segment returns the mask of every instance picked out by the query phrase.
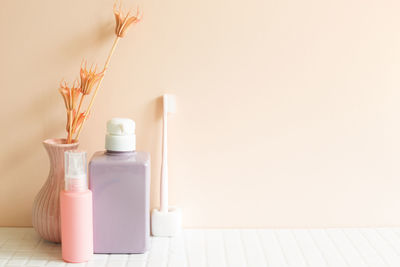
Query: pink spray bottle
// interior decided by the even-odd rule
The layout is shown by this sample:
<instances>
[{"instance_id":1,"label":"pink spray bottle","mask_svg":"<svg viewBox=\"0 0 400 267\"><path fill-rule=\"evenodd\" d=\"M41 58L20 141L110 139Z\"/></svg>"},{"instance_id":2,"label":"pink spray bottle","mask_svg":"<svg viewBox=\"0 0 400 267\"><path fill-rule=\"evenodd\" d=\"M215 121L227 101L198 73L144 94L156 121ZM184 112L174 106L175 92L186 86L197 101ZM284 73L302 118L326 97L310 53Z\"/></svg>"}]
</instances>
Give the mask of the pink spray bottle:
<instances>
[{"instance_id":1,"label":"pink spray bottle","mask_svg":"<svg viewBox=\"0 0 400 267\"><path fill-rule=\"evenodd\" d=\"M60 194L61 225L62 253L63 260L67 262L78 263L88 261L93 253L93 230L92 207L92 192L88 190L87 177L87 171L86 152L74 151L65 151L65 189Z\"/></svg>"}]
</instances>

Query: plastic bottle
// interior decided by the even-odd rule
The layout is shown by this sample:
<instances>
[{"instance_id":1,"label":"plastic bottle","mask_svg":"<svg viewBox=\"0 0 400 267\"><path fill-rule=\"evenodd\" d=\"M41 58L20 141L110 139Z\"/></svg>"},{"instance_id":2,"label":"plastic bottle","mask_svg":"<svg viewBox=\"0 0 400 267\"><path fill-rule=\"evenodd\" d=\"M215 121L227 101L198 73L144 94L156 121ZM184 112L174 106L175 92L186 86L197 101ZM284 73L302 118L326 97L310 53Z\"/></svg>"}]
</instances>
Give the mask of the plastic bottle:
<instances>
[{"instance_id":1,"label":"plastic bottle","mask_svg":"<svg viewBox=\"0 0 400 267\"><path fill-rule=\"evenodd\" d=\"M93 193L94 253L144 253L149 247L150 225L149 197L150 191L150 157L148 153L136 151L135 132L135 122L129 119L115 118L107 122L106 151L101 151L94 154L89 164L89 172L90 188Z\"/></svg>"},{"instance_id":2,"label":"plastic bottle","mask_svg":"<svg viewBox=\"0 0 400 267\"><path fill-rule=\"evenodd\" d=\"M65 151L65 189L60 194L61 229L62 255L63 260L67 262L78 263L89 261L93 253L93 235L92 202L92 192L88 190L87 179L87 171L86 152L72 151Z\"/></svg>"}]
</instances>

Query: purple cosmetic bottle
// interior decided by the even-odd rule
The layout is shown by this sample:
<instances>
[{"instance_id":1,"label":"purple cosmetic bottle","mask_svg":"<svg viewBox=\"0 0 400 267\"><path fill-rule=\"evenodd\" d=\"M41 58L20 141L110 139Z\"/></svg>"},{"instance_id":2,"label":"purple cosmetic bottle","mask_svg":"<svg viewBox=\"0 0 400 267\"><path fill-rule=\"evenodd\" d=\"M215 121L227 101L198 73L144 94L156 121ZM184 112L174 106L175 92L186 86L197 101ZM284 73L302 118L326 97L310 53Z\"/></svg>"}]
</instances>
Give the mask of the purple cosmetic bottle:
<instances>
[{"instance_id":1,"label":"purple cosmetic bottle","mask_svg":"<svg viewBox=\"0 0 400 267\"><path fill-rule=\"evenodd\" d=\"M94 154L89 164L89 177L90 189L93 195L93 225L94 253L143 253L149 249L150 223L149 199L150 189L150 157L148 153L142 152L136 152L135 127L135 122L129 119L114 118L107 122L107 132L105 145L106 151L98 152Z\"/></svg>"}]
</instances>

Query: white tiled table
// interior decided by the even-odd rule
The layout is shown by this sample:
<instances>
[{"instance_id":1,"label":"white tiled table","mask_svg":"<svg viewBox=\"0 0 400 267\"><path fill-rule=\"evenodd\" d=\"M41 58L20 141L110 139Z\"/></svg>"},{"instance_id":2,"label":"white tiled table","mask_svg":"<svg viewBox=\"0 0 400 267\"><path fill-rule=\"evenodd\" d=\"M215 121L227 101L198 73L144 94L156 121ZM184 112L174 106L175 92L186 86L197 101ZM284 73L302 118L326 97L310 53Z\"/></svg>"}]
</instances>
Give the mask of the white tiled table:
<instances>
[{"instance_id":1,"label":"white tiled table","mask_svg":"<svg viewBox=\"0 0 400 267\"><path fill-rule=\"evenodd\" d=\"M327 266L336 267L346 266L351 267L369 266L371 267L390 266L400 267L400 228L321 229L293 230L185 230L181 236L174 238L151 238L151 250L145 254L94 255L90 262L82 264L66 264L61 259L60 246L40 239L32 228L0 228L0 266L135 266L162 267L166 266L175 267L185 266L189 267L204 266L226 267L237 266L266 266L323 267Z\"/></svg>"}]
</instances>

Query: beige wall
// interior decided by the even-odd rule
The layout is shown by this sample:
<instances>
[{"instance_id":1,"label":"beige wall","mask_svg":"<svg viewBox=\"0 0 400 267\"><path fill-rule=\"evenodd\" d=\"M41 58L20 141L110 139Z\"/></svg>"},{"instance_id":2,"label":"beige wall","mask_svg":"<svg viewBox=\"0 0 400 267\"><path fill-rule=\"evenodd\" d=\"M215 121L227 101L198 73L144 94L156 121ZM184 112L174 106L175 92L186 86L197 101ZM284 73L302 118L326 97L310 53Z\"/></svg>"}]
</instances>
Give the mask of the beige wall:
<instances>
[{"instance_id":1,"label":"beige wall","mask_svg":"<svg viewBox=\"0 0 400 267\"><path fill-rule=\"evenodd\" d=\"M114 116L124 116L136 119L138 148L152 153L152 206L157 206L160 167L160 102L156 99L164 92L177 94L178 113L171 118L170 151L170 188L171 202L183 208L185 227L279 227L400 225L400 129L399 124L400 104L400 1L326 0L281 1L267 0L234 1L222 0L147 0L142 2L145 12L144 20L120 43L98 96L93 114L82 134L81 147L90 153L103 148L105 121ZM41 142L45 138L64 136L65 115L62 100L57 91L59 81L63 78L71 80L77 76L82 57L102 65L113 38L112 0L64 1L42 0L35 1L3 0L0 4L0 79L1 93L0 225L29 226L33 198L46 179L49 163Z\"/></svg>"}]
</instances>

